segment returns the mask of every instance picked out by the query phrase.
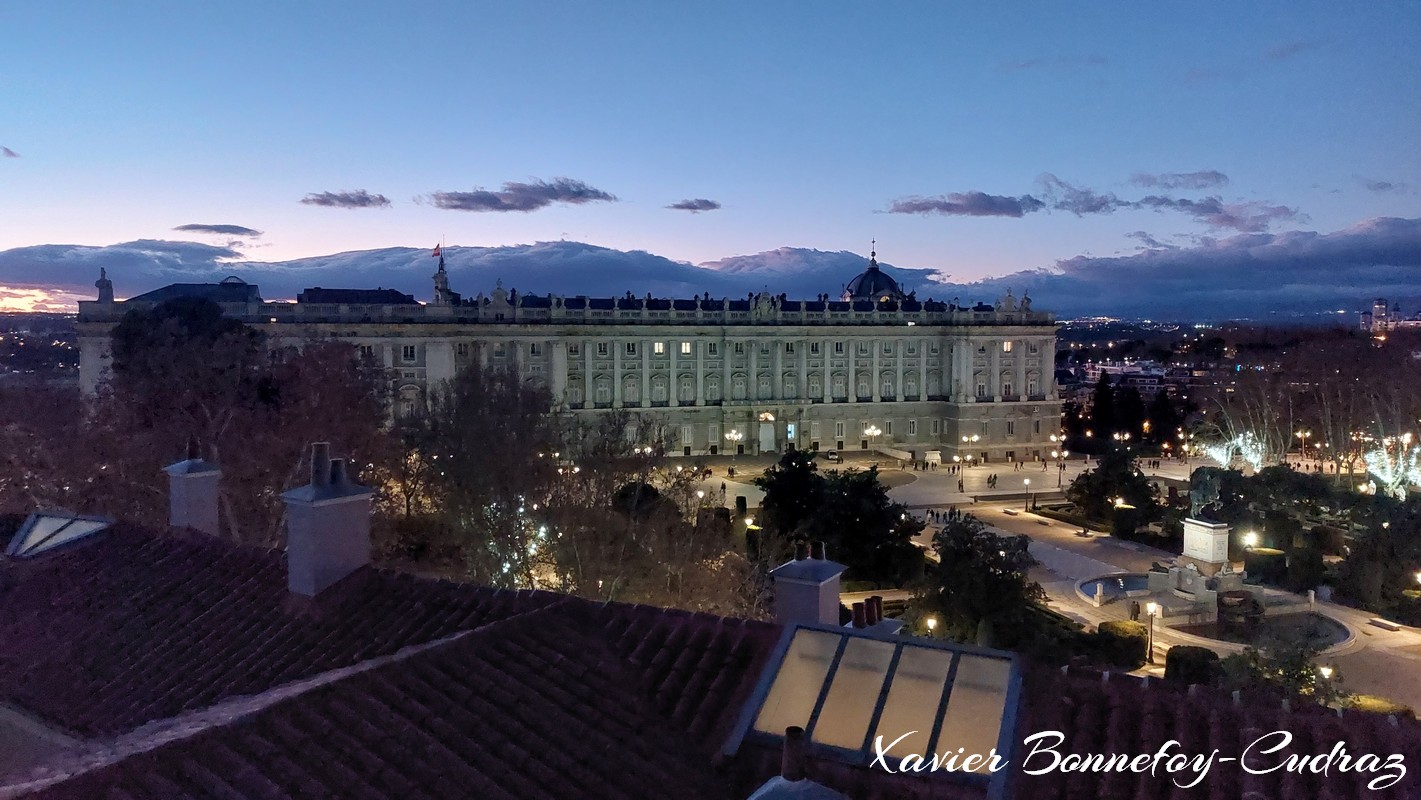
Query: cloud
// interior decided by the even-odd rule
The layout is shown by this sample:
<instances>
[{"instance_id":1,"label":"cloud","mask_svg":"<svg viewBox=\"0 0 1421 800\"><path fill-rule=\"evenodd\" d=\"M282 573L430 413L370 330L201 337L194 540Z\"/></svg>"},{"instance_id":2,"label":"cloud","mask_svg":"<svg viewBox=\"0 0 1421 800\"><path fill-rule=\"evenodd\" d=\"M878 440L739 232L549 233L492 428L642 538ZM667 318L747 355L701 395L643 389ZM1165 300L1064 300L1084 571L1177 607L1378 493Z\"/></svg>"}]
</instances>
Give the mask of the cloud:
<instances>
[{"instance_id":1,"label":"cloud","mask_svg":"<svg viewBox=\"0 0 1421 800\"><path fill-rule=\"evenodd\" d=\"M1106 57L1096 54L1078 57L1034 58L998 63L998 70L1005 72L1017 72L1055 68L1060 69L1067 69L1103 66L1109 63Z\"/></svg>"},{"instance_id":2,"label":"cloud","mask_svg":"<svg viewBox=\"0 0 1421 800\"><path fill-rule=\"evenodd\" d=\"M693 213L697 213L703 211L718 210L722 207L719 202L707 199L699 198L694 199L688 199L666 206L667 209L689 211Z\"/></svg>"},{"instance_id":3,"label":"cloud","mask_svg":"<svg viewBox=\"0 0 1421 800\"><path fill-rule=\"evenodd\" d=\"M1143 245L1142 249L1146 248L1153 249L1178 249L1177 245L1172 245L1159 240L1152 235L1142 230L1138 230L1126 234L1126 237L1137 240Z\"/></svg>"},{"instance_id":4,"label":"cloud","mask_svg":"<svg viewBox=\"0 0 1421 800\"><path fill-rule=\"evenodd\" d=\"M973 282L952 282L943 274L956 265L904 269L884 263L884 269L918 297L993 302L1008 289L1030 292L1036 307L1067 317L1103 314L1198 321L1365 308L1375 296L1401 303L1408 315L1421 308L1421 219L1375 218L1332 233L1305 231L1240 233L1177 247L1166 246L1144 233L1133 236L1149 248L1113 257L1074 256L1046 266ZM837 293L867 264L864 254L785 248L694 265L642 251L622 251L576 242L544 242L504 247L444 247L453 288L470 298L491 290L497 280L522 292L618 297L630 289L635 295L737 297L764 290L798 299ZM386 248L272 263L242 260L235 250L194 243L143 240L102 247L46 245L0 251L0 290L27 294L14 303L63 305L62 297L92 298L99 266L107 267L120 298L178 282L214 282L233 274L257 285L267 299L291 298L307 287L394 288L428 301L432 292L428 248Z\"/></svg>"},{"instance_id":5,"label":"cloud","mask_svg":"<svg viewBox=\"0 0 1421 800\"><path fill-rule=\"evenodd\" d=\"M262 236L261 231L237 225L227 224L185 224L174 228L175 231L214 234L254 238Z\"/></svg>"},{"instance_id":6,"label":"cloud","mask_svg":"<svg viewBox=\"0 0 1421 800\"><path fill-rule=\"evenodd\" d=\"M1135 173L1130 180L1135 185L1147 188L1199 190L1224 186L1230 182L1227 175L1216 170L1206 170L1186 173Z\"/></svg>"},{"instance_id":7,"label":"cloud","mask_svg":"<svg viewBox=\"0 0 1421 800\"><path fill-rule=\"evenodd\" d=\"M1363 184L1369 190L1377 193L1400 192L1407 190L1407 184L1383 180L1375 180L1357 176L1357 180Z\"/></svg>"},{"instance_id":8,"label":"cloud","mask_svg":"<svg viewBox=\"0 0 1421 800\"><path fill-rule=\"evenodd\" d=\"M387 207L391 206L390 200L382 194L371 194L365 190L312 193L299 200L302 204L325 207L352 208L366 208Z\"/></svg>"},{"instance_id":9,"label":"cloud","mask_svg":"<svg viewBox=\"0 0 1421 800\"><path fill-rule=\"evenodd\" d=\"M555 203L580 204L600 201L615 202L616 196L590 186L582 181L565 178L555 178L551 181L535 180L529 183L508 182L497 192L479 189L467 192L436 192L429 196L434 205L440 209L480 212L529 212L543 208Z\"/></svg>"},{"instance_id":10,"label":"cloud","mask_svg":"<svg viewBox=\"0 0 1421 800\"><path fill-rule=\"evenodd\" d=\"M0 155L6 158L20 158L19 154L7 147L0 146Z\"/></svg>"},{"instance_id":11,"label":"cloud","mask_svg":"<svg viewBox=\"0 0 1421 800\"><path fill-rule=\"evenodd\" d=\"M1296 209L1254 201L1226 203L1216 195L1198 200L1151 195L1143 198L1135 203L1136 207L1178 211L1190 215L1198 221L1217 229L1229 229L1241 232L1258 232L1266 230L1275 222L1286 221L1302 221L1307 218Z\"/></svg>"},{"instance_id":12,"label":"cloud","mask_svg":"<svg viewBox=\"0 0 1421 800\"><path fill-rule=\"evenodd\" d=\"M1119 208L1130 207L1130 203L1121 200L1112 193L1100 193L1070 184L1049 173L1044 173L1037 179L1053 209L1067 211L1078 216L1089 214L1108 214Z\"/></svg>"},{"instance_id":13,"label":"cloud","mask_svg":"<svg viewBox=\"0 0 1421 800\"><path fill-rule=\"evenodd\" d=\"M1042 201L1030 195L1015 197L987 194L976 190L963 193L954 193L932 197L913 196L892 201L887 213L904 214L938 214L951 216L1004 217L1020 218L1025 214L1041 210L1044 206Z\"/></svg>"},{"instance_id":14,"label":"cloud","mask_svg":"<svg viewBox=\"0 0 1421 800\"><path fill-rule=\"evenodd\" d=\"M1265 56L1268 60L1275 61L1289 60L1301 54L1321 47L1322 42L1317 40L1298 40L1277 45L1266 51Z\"/></svg>"}]
</instances>

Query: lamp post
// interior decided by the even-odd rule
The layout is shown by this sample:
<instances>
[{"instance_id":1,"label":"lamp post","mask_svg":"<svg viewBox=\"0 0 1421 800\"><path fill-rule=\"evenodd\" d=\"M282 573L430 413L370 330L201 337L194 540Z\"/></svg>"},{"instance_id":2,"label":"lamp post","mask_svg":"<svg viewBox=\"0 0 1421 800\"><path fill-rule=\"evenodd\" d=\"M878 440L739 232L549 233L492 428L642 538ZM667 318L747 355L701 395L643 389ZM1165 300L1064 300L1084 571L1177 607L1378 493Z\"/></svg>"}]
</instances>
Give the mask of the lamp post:
<instances>
[{"instance_id":1,"label":"lamp post","mask_svg":"<svg viewBox=\"0 0 1421 800\"><path fill-rule=\"evenodd\" d=\"M969 445L974 445L982 438L977 433L970 435L963 435L961 438L962 446L964 453ZM968 467L972 467L973 455L969 452L965 456Z\"/></svg>"},{"instance_id":2,"label":"lamp post","mask_svg":"<svg viewBox=\"0 0 1421 800\"><path fill-rule=\"evenodd\" d=\"M1155 664L1153 644L1153 639L1155 623L1155 618L1159 615L1160 608L1159 604L1155 602L1148 602L1146 606L1146 610L1149 621L1148 626L1148 634L1147 657L1148 663Z\"/></svg>"},{"instance_id":3,"label":"lamp post","mask_svg":"<svg viewBox=\"0 0 1421 800\"><path fill-rule=\"evenodd\" d=\"M933 614L926 617L925 623L928 630L929 636L933 636L937 623L937 619Z\"/></svg>"},{"instance_id":4,"label":"lamp post","mask_svg":"<svg viewBox=\"0 0 1421 800\"><path fill-rule=\"evenodd\" d=\"M1307 458L1307 454L1306 449L1307 445L1307 441L1312 435L1310 431L1306 430L1301 430L1295 433L1296 438L1300 439L1301 445L1300 456L1303 462L1306 462Z\"/></svg>"},{"instance_id":5,"label":"lamp post","mask_svg":"<svg viewBox=\"0 0 1421 800\"><path fill-rule=\"evenodd\" d=\"M730 444L732 451L732 455L733 461L738 452L738 445L744 439L744 434L737 429L732 429L725 433L725 438Z\"/></svg>"},{"instance_id":6,"label":"lamp post","mask_svg":"<svg viewBox=\"0 0 1421 800\"><path fill-rule=\"evenodd\" d=\"M1026 492L1026 499L1023 511L1029 512L1030 508L1030 500L1031 496L1030 491L1030 478L1023 479Z\"/></svg>"},{"instance_id":7,"label":"lamp post","mask_svg":"<svg viewBox=\"0 0 1421 800\"><path fill-rule=\"evenodd\" d=\"M1259 535L1253 531L1249 531L1244 534L1243 541L1246 550L1251 550L1258 546L1259 540Z\"/></svg>"},{"instance_id":8,"label":"lamp post","mask_svg":"<svg viewBox=\"0 0 1421 800\"><path fill-rule=\"evenodd\" d=\"M863 432L865 436L869 438L872 445L876 445L876 438L883 432L875 425L871 424L865 428Z\"/></svg>"}]
</instances>

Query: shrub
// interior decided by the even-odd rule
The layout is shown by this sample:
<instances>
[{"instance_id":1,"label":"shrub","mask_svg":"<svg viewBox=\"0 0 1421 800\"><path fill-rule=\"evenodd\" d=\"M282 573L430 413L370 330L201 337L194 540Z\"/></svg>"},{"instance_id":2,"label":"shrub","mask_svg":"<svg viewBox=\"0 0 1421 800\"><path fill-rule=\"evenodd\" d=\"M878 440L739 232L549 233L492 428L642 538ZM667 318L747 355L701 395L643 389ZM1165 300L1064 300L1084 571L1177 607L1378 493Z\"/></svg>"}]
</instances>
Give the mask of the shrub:
<instances>
[{"instance_id":1,"label":"shrub","mask_svg":"<svg viewBox=\"0 0 1421 800\"><path fill-rule=\"evenodd\" d=\"M1184 684L1210 684L1218 673L1220 659L1217 653L1207 647L1180 645L1172 648L1167 652L1164 677L1168 681Z\"/></svg>"},{"instance_id":2,"label":"shrub","mask_svg":"<svg viewBox=\"0 0 1421 800\"><path fill-rule=\"evenodd\" d=\"M1096 637L1096 645L1101 659L1110 665L1128 669L1138 668L1147 661L1149 638L1149 631L1144 623L1119 620L1102 622L1097 628Z\"/></svg>"},{"instance_id":3,"label":"shrub","mask_svg":"<svg viewBox=\"0 0 1421 800\"><path fill-rule=\"evenodd\" d=\"M1322 550L1310 547L1294 549L1287 558L1287 569L1285 588L1295 592L1305 592L1318 586L1325 580L1327 573Z\"/></svg>"},{"instance_id":4,"label":"shrub","mask_svg":"<svg viewBox=\"0 0 1421 800\"><path fill-rule=\"evenodd\" d=\"M1287 558L1283 551L1270 548L1255 548L1245 552L1244 560L1245 570L1252 581L1273 584L1280 584L1285 580L1287 573Z\"/></svg>"}]
</instances>

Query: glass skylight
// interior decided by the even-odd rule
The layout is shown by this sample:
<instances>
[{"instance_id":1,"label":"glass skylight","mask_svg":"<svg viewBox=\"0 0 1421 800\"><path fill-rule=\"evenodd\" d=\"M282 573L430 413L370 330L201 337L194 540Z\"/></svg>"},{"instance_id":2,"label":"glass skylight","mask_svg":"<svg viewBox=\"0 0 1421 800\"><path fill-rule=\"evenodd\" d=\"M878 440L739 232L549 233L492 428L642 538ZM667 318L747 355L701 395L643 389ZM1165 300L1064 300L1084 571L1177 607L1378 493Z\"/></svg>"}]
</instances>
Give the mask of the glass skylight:
<instances>
[{"instance_id":1,"label":"glass skylight","mask_svg":"<svg viewBox=\"0 0 1421 800\"><path fill-rule=\"evenodd\" d=\"M985 758L993 749L1004 759L1008 759L1020 679L1014 658L1008 653L913 638L882 638L841 629L801 626L792 630L778 662L771 662L726 749L733 754L743 740L777 743L788 726L804 727L810 750L854 764L871 764L878 752L874 743L880 736L885 757L893 764L912 753L923 757L980 754ZM976 770L986 779L987 763Z\"/></svg>"},{"instance_id":2,"label":"glass skylight","mask_svg":"<svg viewBox=\"0 0 1421 800\"><path fill-rule=\"evenodd\" d=\"M50 513L32 513L12 539L6 551L6 555L24 558L32 557L108 528L108 521L100 518Z\"/></svg>"}]
</instances>

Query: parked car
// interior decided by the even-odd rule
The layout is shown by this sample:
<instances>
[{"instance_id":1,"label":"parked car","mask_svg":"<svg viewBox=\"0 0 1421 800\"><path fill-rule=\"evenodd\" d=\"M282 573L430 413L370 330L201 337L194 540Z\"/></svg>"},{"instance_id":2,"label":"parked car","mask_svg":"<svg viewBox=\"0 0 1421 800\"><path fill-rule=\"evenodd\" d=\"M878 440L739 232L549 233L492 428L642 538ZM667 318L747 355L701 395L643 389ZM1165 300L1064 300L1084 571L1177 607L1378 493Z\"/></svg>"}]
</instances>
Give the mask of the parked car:
<instances>
[{"instance_id":1,"label":"parked car","mask_svg":"<svg viewBox=\"0 0 1421 800\"><path fill-rule=\"evenodd\" d=\"M843 459L840 453L836 450L829 450L824 453L825 460L835 463L842 463Z\"/></svg>"}]
</instances>

